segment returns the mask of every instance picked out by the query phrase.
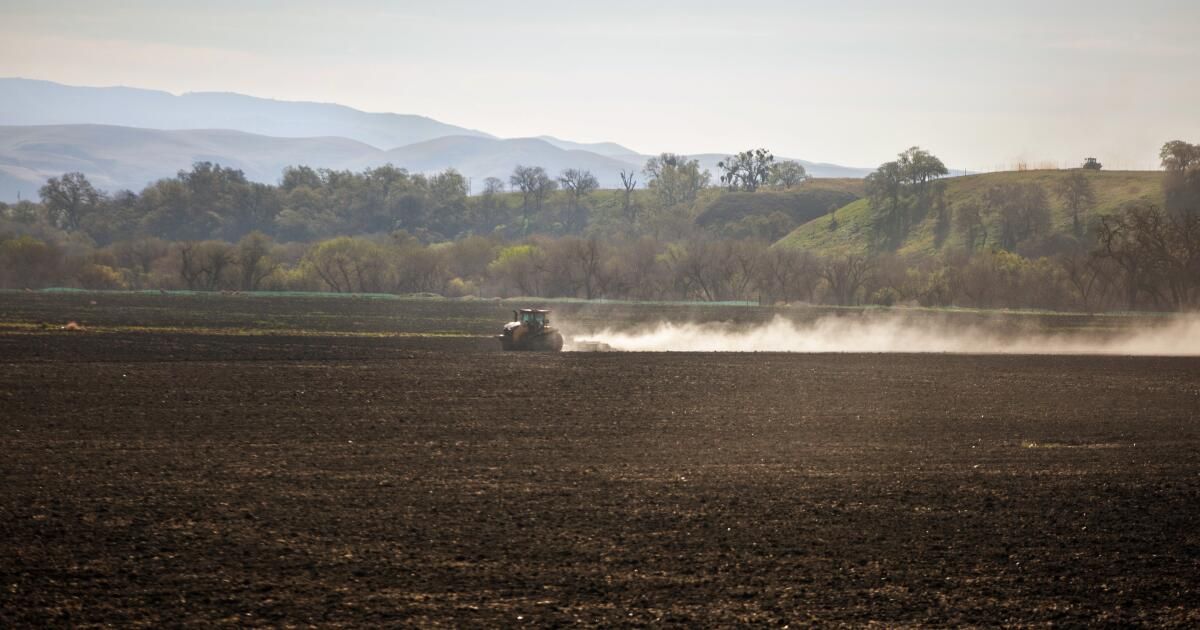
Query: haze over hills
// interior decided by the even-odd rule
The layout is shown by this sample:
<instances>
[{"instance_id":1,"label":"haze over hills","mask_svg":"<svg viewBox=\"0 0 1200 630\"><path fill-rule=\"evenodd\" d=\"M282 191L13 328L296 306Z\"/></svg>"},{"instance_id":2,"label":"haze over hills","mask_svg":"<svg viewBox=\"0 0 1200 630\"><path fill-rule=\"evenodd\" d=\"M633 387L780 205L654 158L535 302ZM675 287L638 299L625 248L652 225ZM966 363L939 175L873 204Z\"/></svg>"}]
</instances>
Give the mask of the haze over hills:
<instances>
[{"instance_id":1,"label":"haze over hills","mask_svg":"<svg viewBox=\"0 0 1200 630\"><path fill-rule=\"evenodd\" d=\"M567 168L590 169L604 188L618 188L620 170L639 172L649 156L612 142L581 143L552 137L501 139L481 131L450 125L423 116L364 112L336 104L280 101L230 93L190 93L177 96L166 92L122 87L77 87L26 79L0 79L0 201L34 197L46 178L80 170L104 190L140 189L150 182L172 175L198 161L210 161L241 169L253 181L275 183L286 166L303 164L317 168L360 170L389 163L416 172L432 172L454 167L476 183L487 177L506 179L517 164L543 166L552 176ZM815 177L863 177L871 170L798 160ZM716 165L727 153L692 155L715 176Z\"/></svg>"},{"instance_id":2,"label":"haze over hills","mask_svg":"<svg viewBox=\"0 0 1200 630\"><path fill-rule=\"evenodd\" d=\"M299 138L334 136L347 138L386 149L449 135L492 136L483 132L447 124L422 116L386 113L368 113L337 104L282 101L233 93L201 92L176 95L161 91L122 87L75 87L46 81L11 78L0 80L0 125L38 125L97 124L168 130L227 129L268 136Z\"/></svg>"}]
</instances>

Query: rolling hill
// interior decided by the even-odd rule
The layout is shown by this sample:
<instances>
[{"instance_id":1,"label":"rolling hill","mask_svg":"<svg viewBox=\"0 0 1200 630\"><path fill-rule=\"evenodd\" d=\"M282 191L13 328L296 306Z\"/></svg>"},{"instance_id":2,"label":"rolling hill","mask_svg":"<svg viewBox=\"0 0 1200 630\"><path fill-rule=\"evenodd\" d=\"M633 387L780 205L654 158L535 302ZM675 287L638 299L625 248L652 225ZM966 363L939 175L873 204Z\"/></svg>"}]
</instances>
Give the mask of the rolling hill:
<instances>
[{"instance_id":1,"label":"rolling hill","mask_svg":"<svg viewBox=\"0 0 1200 630\"><path fill-rule=\"evenodd\" d=\"M797 248L824 254L867 251L871 238L872 215L868 199L862 197L836 210L837 229L830 230L830 216L824 216L805 223L777 242L775 246ZM945 180L947 206L952 209L969 202L982 203L983 194L993 185L1004 183L1037 183L1045 188L1052 215L1052 228L1055 234L1070 234L1071 220L1062 202L1054 192L1055 186L1069 171L1059 170L1040 170L1036 171L1004 172L969 175ZM1163 173L1156 171L1084 171L1092 185L1096 200L1091 214L1109 214L1127 202L1140 199L1161 203ZM929 215L914 227L897 251L922 257L935 255L940 249L961 247L961 238L952 231L939 248L935 235L935 217Z\"/></svg>"},{"instance_id":2,"label":"rolling hill","mask_svg":"<svg viewBox=\"0 0 1200 630\"><path fill-rule=\"evenodd\" d=\"M603 188L615 188L620 185L619 172L623 169L639 169L640 165L586 151L563 149L539 138L508 139L504 140L464 136L454 136L441 138L394 149L385 153L387 161L417 172L439 171L453 167L477 182L486 177L498 177L507 183L515 165L542 166L553 177L566 168L588 169L594 174Z\"/></svg>"},{"instance_id":3,"label":"rolling hill","mask_svg":"<svg viewBox=\"0 0 1200 630\"><path fill-rule=\"evenodd\" d=\"M493 175L506 181L516 164L543 166L552 176L567 168L590 169L604 187L619 186L619 170L634 168L630 163L584 151L565 150L535 138L507 140L468 136L444 137L385 151L363 143L339 137L278 138L227 130L156 130L103 125L52 125L48 126L0 126L0 202L36 198L37 191L48 178L72 171L84 172L97 187L111 191L122 189L141 190L146 184L189 168L196 161L209 161L242 170L253 182L276 183L287 165L306 165L318 168L361 170L390 163L415 172L437 172L452 166L474 181L477 191L483 178Z\"/></svg>"},{"instance_id":4,"label":"rolling hill","mask_svg":"<svg viewBox=\"0 0 1200 630\"><path fill-rule=\"evenodd\" d=\"M337 104L272 100L233 93L204 92L175 95L161 91L122 87L79 87L38 80L9 78L0 80L0 125L41 125L94 124L168 130L227 129L260 135L288 138L343 137L381 148L390 148L450 135L492 136L483 132L447 124L422 116L387 113L368 113Z\"/></svg>"},{"instance_id":5,"label":"rolling hill","mask_svg":"<svg viewBox=\"0 0 1200 630\"><path fill-rule=\"evenodd\" d=\"M428 173L454 167L473 181L492 176L506 180L516 165L542 166L553 176L568 168L590 169L604 189L620 187L619 171L640 172L649 156L612 142L579 143L550 136L504 140L476 130L450 125L423 116L364 112L336 104L282 101L229 93L207 92L176 95L161 91L122 87L75 87L34 79L0 79L0 202L33 197L47 178L71 171L81 171L102 189L140 189L151 181L172 175L198 161L211 161L241 169L253 181L276 183L284 167L294 165L357 170L390 163L414 172ZM862 178L871 170L798 160L812 176L826 178ZM724 152L690 155L715 175Z\"/></svg>"},{"instance_id":6,"label":"rolling hill","mask_svg":"<svg viewBox=\"0 0 1200 630\"><path fill-rule=\"evenodd\" d=\"M19 192L23 198L36 198L38 188L50 177L73 171L83 171L98 188L106 190L131 189L139 192L146 184L188 168L196 161L210 161L243 170L250 180L276 183L284 167L297 164L342 168L372 161L385 162L384 153L368 145L343 138L274 138L227 130L168 131L99 125L57 125L53 126L0 127L0 200L14 200Z\"/></svg>"}]
</instances>

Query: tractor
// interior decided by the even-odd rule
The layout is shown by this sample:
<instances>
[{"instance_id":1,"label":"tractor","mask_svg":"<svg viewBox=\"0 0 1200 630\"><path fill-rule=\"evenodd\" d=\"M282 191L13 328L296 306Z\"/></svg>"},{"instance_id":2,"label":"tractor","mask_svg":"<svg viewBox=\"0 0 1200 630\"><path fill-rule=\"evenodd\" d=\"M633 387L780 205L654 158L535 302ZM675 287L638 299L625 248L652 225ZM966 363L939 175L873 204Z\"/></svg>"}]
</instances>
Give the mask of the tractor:
<instances>
[{"instance_id":1,"label":"tractor","mask_svg":"<svg viewBox=\"0 0 1200 630\"><path fill-rule=\"evenodd\" d=\"M513 321L504 325L502 333L498 335L503 351L545 351L556 352L562 349L564 341L559 331L550 325L549 310L528 308L513 311Z\"/></svg>"}]
</instances>

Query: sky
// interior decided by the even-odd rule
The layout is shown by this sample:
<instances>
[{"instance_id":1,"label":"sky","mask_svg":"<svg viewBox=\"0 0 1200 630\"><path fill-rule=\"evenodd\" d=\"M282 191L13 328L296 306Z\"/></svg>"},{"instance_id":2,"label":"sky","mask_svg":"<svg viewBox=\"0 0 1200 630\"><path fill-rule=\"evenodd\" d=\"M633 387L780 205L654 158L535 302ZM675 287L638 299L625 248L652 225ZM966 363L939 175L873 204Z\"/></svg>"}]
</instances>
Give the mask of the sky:
<instances>
[{"instance_id":1,"label":"sky","mask_svg":"<svg viewBox=\"0 0 1200 630\"><path fill-rule=\"evenodd\" d=\"M1093 155L1110 168L1157 168L1159 146L1175 138L1200 143L1200 2L1159 0L886 2L724 1L454 1L231 2L0 0L0 76L50 80L73 85L142 87L174 92L227 91L279 99L334 102L369 111L419 114L504 137L547 135L578 141L614 141L642 152L729 152L762 145L777 155L854 166L876 166L913 144L928 149L953 168L983 171L1010 169L1018 164L1072 166Z\"/></svg>"}]
</instances>

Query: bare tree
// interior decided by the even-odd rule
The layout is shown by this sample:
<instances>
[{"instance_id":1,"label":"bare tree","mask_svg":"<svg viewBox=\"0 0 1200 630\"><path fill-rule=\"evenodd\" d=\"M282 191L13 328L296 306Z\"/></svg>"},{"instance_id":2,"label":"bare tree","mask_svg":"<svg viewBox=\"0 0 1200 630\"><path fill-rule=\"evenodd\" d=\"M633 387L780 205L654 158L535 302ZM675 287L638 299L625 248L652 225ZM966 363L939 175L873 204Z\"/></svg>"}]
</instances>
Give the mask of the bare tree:
<instances>
[{"instance_id":1,"label":"bare tree","mask_svg":"<svg viewBox=\"0 0 1200 630\"><path fill-rule=\"evenodd\" d=\"M622 211L626 219L631 226L636 225L637 219L637 209L632 199L632 195L638 184L635 173L631 170L627 172L623 168L620 172L620 177L623 189Z\"/></svg>"},{"instance_id":2,"label":"bare tree","mask_svg":"<svg viewBox=\"0 0 1200 630\"><path fill-rule=\"evenodd\" d=\"M237 260L240 272L240 286L243 291L258 291L262 281L272 274L279 267L278 263L272 261L269 257L271 246L271 239L260 232L254 231L242 238L237 245Z\"/></svg>"},{"instance_id":3,"label":"bare tree","mask_svg":"<svg viewBox=\"0 0 1200 630\"><path fill-rule=\"evenodd\" d=\"M822 263L820 273L835 303L839 305L855 305L859 303L859 292L868 281L874 269L874 259L862 254L844 254L825 259Z\"/></svg>"},{"instance_id":4,"label":"bare tree","mask_svg":"<svg viewBox=\"0 0 1200 630\"><path fill-rule=\"evenodd\" d=\"M598 181L589 170L566 169L560 175L558 180L568 195L568 210L564 228L569 233L580 233L587 227L587 214L584 202L587 196L598 188Z\"/></svg>"},{"instance_id":5,"label":"bare tree","mask_svg":"<svg viewBox=\"0 0 1200 630\"><path fill-rule=\"evenodd\" d=\"M189 241L179 244L180 266L180 276L189 290L214 291L220 287L224 274L236 263L232 245L219 241L211 241L197 242Z\"/></svg>"},{"instance_id":6,"label":"bare tree","mask_svg":"<svg viewBox=\"0 0 1200 630\"><path fill-rule=\"evenodd\" d=\"M761 257L757 272L757 288L770 304L780 300L788 303L795 301L812 302L815 289L820 280L819 269L816 258L809 253L780 246L775 246L765 251Z\"/></svg>"}]
</instances>

